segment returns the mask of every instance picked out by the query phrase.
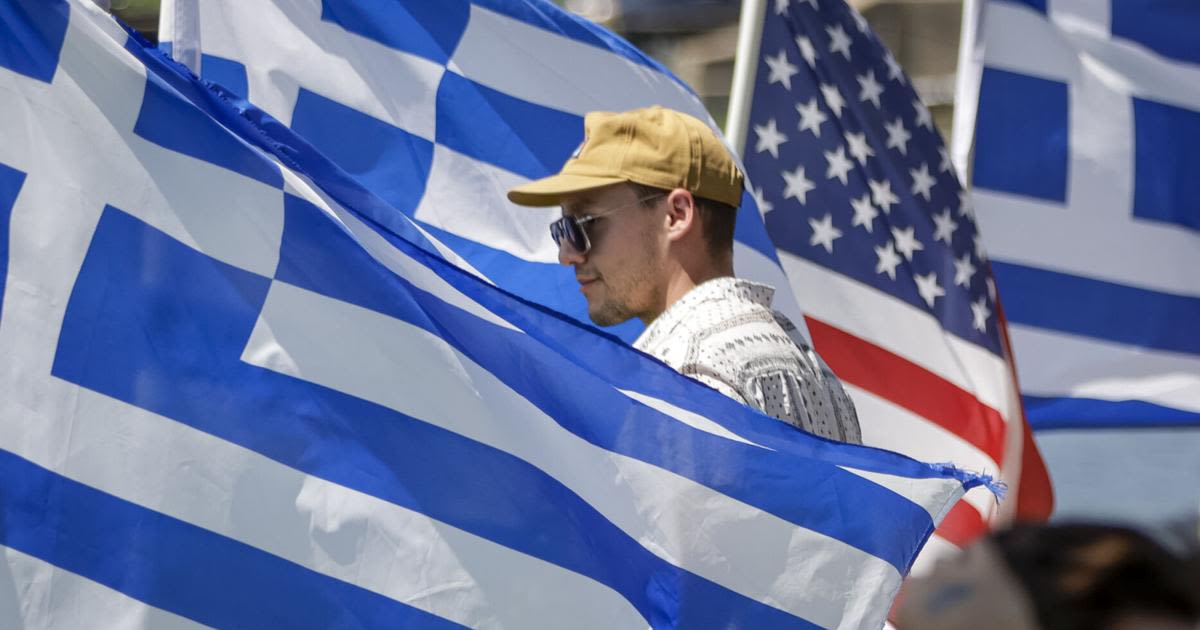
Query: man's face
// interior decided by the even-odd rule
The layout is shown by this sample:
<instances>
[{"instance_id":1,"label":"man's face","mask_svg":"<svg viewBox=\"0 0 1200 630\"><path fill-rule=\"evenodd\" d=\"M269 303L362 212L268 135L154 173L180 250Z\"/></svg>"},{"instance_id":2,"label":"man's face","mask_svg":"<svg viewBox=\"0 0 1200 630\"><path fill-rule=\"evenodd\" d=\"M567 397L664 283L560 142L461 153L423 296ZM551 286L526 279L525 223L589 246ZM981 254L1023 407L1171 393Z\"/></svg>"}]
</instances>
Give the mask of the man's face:
<instances>
[{"instance_id":1,"label":"man's face","mask_svg":"<svg viewBox=\"0 0 1200 630\"><path fill-rule=\"evenodd\" d=\"M573 266L580 289L587 300L590 319L599 326L612 326L633 318L658 313L666 288L661 286L667 249L661 204L664 198L651 199L642 205L632 186L618 184L565 197L562 203L564 216L600 216L584 226L592 246L587 253L578 252L565 241L560 245L559 262Z\"/></svg>"}]
</instances>

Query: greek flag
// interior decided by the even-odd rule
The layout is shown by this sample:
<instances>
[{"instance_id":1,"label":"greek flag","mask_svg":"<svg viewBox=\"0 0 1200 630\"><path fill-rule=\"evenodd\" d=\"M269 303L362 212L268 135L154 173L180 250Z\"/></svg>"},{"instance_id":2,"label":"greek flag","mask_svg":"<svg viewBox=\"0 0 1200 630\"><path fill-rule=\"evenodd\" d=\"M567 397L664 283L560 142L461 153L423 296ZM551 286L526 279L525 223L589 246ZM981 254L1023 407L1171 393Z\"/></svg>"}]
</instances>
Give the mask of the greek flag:
<instances>
[{"instance_id":1,"label":"greek flag","mask_svg":"<svg viewBox=\"0 0 1200 630\"><path fill-rule=\"evenodd\" d=\"M1059 516L1118 518L1150 523L1197 513L1200 498L1200 190L1200 4L1188 2L1141 3L1124 1L992 0L969 7L956 121L956 160L970 169L975 209L1010 324L1025 406L1055 483Z\"/></svg>"},{"instance_id":2,"label":"greek flag","mask_svg":"<svg viewBox=\"0 0 1200 630\"><path fill-rule=\"evenodd\" d=\"M505 200L506 189L556 172L583 140L583 115L590 111L620 111L657 104L685 112L716 126L698 97L677 77L616 35L545 0L371 0L321 0L250 2L235 0L172 0L164 3L159 28L164 48L199 75L243 96L294 130L371 190L433 234L499 286L588 323L585 303L571 269L559 264L547 227L560 210L517 207ZM737 221L735 267L739 275L777 287L776 307L797 322L800 314L752 195L745 194ZM608 331L632 342L644 326L636 319Z\"/></svg>"},{"instance_id":3,"label":"greek flag","mask_svg":"<svg viewBox=\"0 0 1200 630\"><path fill-rule=\"evenodd\" d=\"M0 397L0 628L126 627L841 628L879 627L902 577L935 525L979 478L884 451L823 441L748 409L591 329L495 287L453 261L444 245L276 120L221 88L205 85L86 0L0 0Z\"/></svg>"}]
</instances>

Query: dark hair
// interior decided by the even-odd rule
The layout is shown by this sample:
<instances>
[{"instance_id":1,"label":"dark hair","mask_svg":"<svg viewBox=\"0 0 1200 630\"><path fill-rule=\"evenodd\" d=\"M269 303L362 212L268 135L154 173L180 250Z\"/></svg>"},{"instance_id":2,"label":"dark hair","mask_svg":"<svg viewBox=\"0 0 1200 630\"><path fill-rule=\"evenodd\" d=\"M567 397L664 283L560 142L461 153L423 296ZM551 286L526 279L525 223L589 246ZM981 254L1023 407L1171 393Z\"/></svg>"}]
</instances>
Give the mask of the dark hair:
<instances>
[{"instance_id":1,"label":"dark hair","mask_svg":"<svg viewBox=\"0 0 1200 630\"><path fill-rule=\"evenodd\" d=\"M717 257L731 255L733 246L737 208L728 204L702 197L693 195L702 226L706 244L710 254ZM656 194L667 195L670 190L630 182L637 196L642 199ZM651 201L645 203L650 206Z\"/></svg>"},{"instance_id":2,"label":"dark hair","mask_svg":"<svg viewBox=\"0 0 1200 630\"><path fill-rule=\"evenodd\" d=\"M1101 630L1111 627L1124 616L1138 613L1194 623L1200 620L1200 599L1193 567L1142 533L1122 527L1080 524L1047 525L1022 525L994 534L992 538L1001 555L1030 596L1040 627L1050 630Z\"/></svg>"}]
</instances>

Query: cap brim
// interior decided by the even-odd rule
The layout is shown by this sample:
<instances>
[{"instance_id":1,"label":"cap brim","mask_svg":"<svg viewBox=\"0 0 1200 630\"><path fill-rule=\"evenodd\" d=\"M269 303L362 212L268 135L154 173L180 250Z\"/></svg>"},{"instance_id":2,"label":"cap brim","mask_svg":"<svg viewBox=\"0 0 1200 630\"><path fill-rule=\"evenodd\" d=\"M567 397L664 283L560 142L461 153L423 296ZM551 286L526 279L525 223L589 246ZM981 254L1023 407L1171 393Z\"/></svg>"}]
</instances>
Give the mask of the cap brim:
<instances>
[{"instance_id":1,"label":"cap brim","mask_svg":"<svg viewBox=\"0 0 1200 630\"><path fill-rule=\"evenodd\" d=\"M508 191L507 196L510 201L518 205L540 207L559 205L562 197L571 194L599 188L628 181L618 177L602 177L560 173L516 187Z\"/></svg>"}]
</instances>

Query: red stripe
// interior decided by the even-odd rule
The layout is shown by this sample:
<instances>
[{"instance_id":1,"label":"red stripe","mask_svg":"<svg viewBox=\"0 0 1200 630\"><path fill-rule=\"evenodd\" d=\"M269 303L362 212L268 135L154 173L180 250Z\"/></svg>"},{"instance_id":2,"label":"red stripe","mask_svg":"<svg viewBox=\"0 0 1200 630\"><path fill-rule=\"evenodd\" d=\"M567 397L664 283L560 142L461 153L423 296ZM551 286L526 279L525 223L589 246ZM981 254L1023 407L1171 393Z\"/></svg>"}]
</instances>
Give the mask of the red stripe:
<instances>
[{"instance_id":1,"label":"red stripe","mask_svg":"<svg viewBox=\"0 0 1200 630\"><path fill-rule=\"evenodd\" d=\"M1020 521L1044 522L1049 519L1054 507L1054 496L1047 469L1032 435L1029 425L1025 421L1023 431L1022 468L1016 500L1017 500L1015 518Z\"/></svg>"},{"instance_id":2,"label":"red stripe","mask_svg":"<svg viewBox=\"0 0 1200 630\"><path fill-rule=\"evenodd\" d=\"M967 502L960 500L950 511L936 530L936 534L961 549L988 531L987 525L976 508Z\"/></svg>"},{"instance_id":3,"label":"red stripe","mask_svg":"<svg viewBox=\"0 0 1200 630\"><path fill-rule=\"evenodd\" d=\"M990 457L998 464L1003 461L1006 424L999 412L979 402L974 395L930 371L880 347L815 318L805 316L816 349L840 379L890 401L957 435ZM896 334L905 334L899 328Z\"/></svg>"}]
</instances>

